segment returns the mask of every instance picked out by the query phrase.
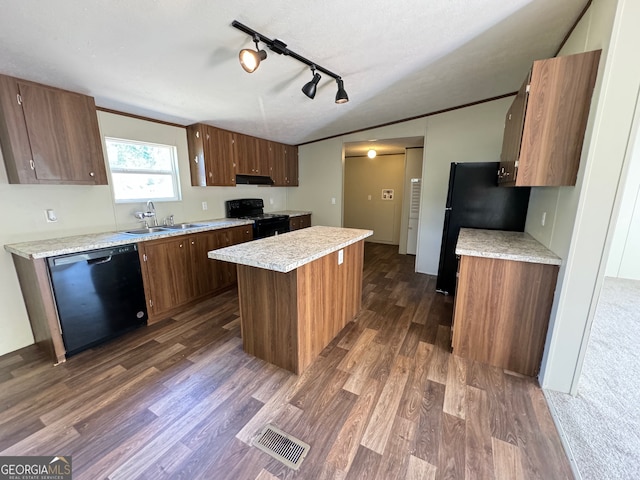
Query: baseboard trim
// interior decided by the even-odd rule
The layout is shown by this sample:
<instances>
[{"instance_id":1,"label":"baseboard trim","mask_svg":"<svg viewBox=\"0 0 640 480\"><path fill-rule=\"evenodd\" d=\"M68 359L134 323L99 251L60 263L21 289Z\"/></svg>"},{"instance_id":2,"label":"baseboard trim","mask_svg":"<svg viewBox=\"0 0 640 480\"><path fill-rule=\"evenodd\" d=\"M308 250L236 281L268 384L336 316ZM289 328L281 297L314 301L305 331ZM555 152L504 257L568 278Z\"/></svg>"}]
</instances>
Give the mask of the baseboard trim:
<instances>
[{"instance_id":1,"label":"baseboard trim","mask_svg":"<svg viewBox=\"0 0 640 480\"><path fill-rule=\"evenodd\" d=\"M562 445L569 460L572 472L574 476L575 480L583 480L583 479L578 469L577 463L561 423L559 419L553 402L546 392L548 390L542 389L546 402L559 435Z\"/></svg>"}]
</instances>

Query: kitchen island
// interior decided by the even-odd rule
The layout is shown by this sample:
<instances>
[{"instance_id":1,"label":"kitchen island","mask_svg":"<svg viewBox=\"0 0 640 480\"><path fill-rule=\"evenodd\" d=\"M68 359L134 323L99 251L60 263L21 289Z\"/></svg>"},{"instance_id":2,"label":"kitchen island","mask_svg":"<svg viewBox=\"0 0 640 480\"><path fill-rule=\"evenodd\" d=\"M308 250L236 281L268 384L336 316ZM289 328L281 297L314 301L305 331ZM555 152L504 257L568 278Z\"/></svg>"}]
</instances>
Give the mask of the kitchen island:
<instances>
[{"instance_id":1,"label":"kitchen island","mask_svg":"<svg viewBox=\"0 0 640 480\"><path fill-rule=\"evenodd\" d=\"M364 239L374 234L371 230L317 226L208 252L209 258L237 264L238 286L243 346L246 352L297 374L302 373L341 330L361 309Z\"/></svg>"}]
</instances>

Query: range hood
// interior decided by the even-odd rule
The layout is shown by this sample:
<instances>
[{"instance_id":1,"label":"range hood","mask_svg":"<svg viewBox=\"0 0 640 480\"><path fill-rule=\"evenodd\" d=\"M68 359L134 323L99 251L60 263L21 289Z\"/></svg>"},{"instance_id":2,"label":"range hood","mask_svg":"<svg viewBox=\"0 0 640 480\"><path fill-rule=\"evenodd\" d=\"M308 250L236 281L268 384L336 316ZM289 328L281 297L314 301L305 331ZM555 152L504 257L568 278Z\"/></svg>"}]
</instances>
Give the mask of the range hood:
<instances>
[{"instance_id":1,"label":"range hood","mask_svg":"<svg viewBox=\"0 0 640 480\"><path fill-rule=\"evenodd\" d=\"M242 184L253 185L273 185L274 183L271 177L267 176L256 175L252 175L236 174L236 184L238 185Z\"/></svg>"}]
</instances>

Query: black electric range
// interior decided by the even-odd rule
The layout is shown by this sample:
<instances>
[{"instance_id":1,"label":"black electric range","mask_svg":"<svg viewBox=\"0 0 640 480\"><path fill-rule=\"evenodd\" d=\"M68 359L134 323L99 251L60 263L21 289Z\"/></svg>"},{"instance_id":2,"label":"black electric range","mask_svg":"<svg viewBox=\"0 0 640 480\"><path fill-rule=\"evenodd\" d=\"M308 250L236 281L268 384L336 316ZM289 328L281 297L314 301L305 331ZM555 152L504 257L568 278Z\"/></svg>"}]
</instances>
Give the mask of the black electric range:
<instances>
[{"instance_id":1,"label":"black electric range","mask_svg":"<svg viewBox=\"0 0 640 480\"><path fill-rule=\"evenodd\" d=\"M249 219L254 221L253 227L254 239L263 238L291 231L290 230L289 216L287 215L264 213L264 203L262 199L259 198L255 199L245 199L231 200L225 202L227 218L234 218Z\"/></svg>"}]
</instances>

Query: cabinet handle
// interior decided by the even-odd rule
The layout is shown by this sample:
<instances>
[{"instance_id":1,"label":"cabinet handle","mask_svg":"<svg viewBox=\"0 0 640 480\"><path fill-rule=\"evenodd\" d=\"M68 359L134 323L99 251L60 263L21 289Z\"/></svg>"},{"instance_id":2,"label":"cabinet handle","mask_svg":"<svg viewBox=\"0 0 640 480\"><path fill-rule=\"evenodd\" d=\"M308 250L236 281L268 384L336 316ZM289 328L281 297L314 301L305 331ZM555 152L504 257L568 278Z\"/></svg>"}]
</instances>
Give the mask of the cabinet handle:
<instances>
[{"instance_id":1,"label":"cabinet handle","mask_svg":"<svg viewBox=\"0 0 640 480\"><path fill-rule=\"evenodd\" d=\"M199 161L197 156L194 157L194 161L197 165Z\"/></svg>"},{"instance_id":2,"label":"cabinet handle","mask_svg":"<svg viewBox=\"0 0 640 480\"><path fill-rule=\"evenodd\" d=\"M95 173L93 172L91 172L89 173L90 177L95 177Z\"/></svg>"},{"instance_id":3,"label":"cabinet handle","mask_svg":"<svg viewBox=\"0 0 640 480\"><path fill-rule=\"evenodd\" d=\"M183 244L180 244L179 247L182 248L183 248Z\"/></svg>"},{"instance_id":4,"label":"cabinet handle","mask_svg":"<svg viewBox=\"0 0 640 480\"><path fill-rule=\"evenodd\" d=\"M191 241L191 244L194 245L195 245L195 241Z\"/></svg>"},{"instance_id":5,"label":"cabinet handle","mask_svg":"<svg viewBox=\"0 0 640 480\"><path fill-rule=\"evenodd\" d=\"M35 164L33 159L31 159L30 161L29 159L30 168L33 170L35 170Z\"/></svg>"},{"instance_id":6,"label":"cabinet handle","mask_svg":"<svg viewBox=\"0 0 640 480\"><path fill-rule=\"evenodd\" d=\"M197 131L195 133L196 138L200 138L200 133L201 132Z\"/></svg>"}]
</instances>

